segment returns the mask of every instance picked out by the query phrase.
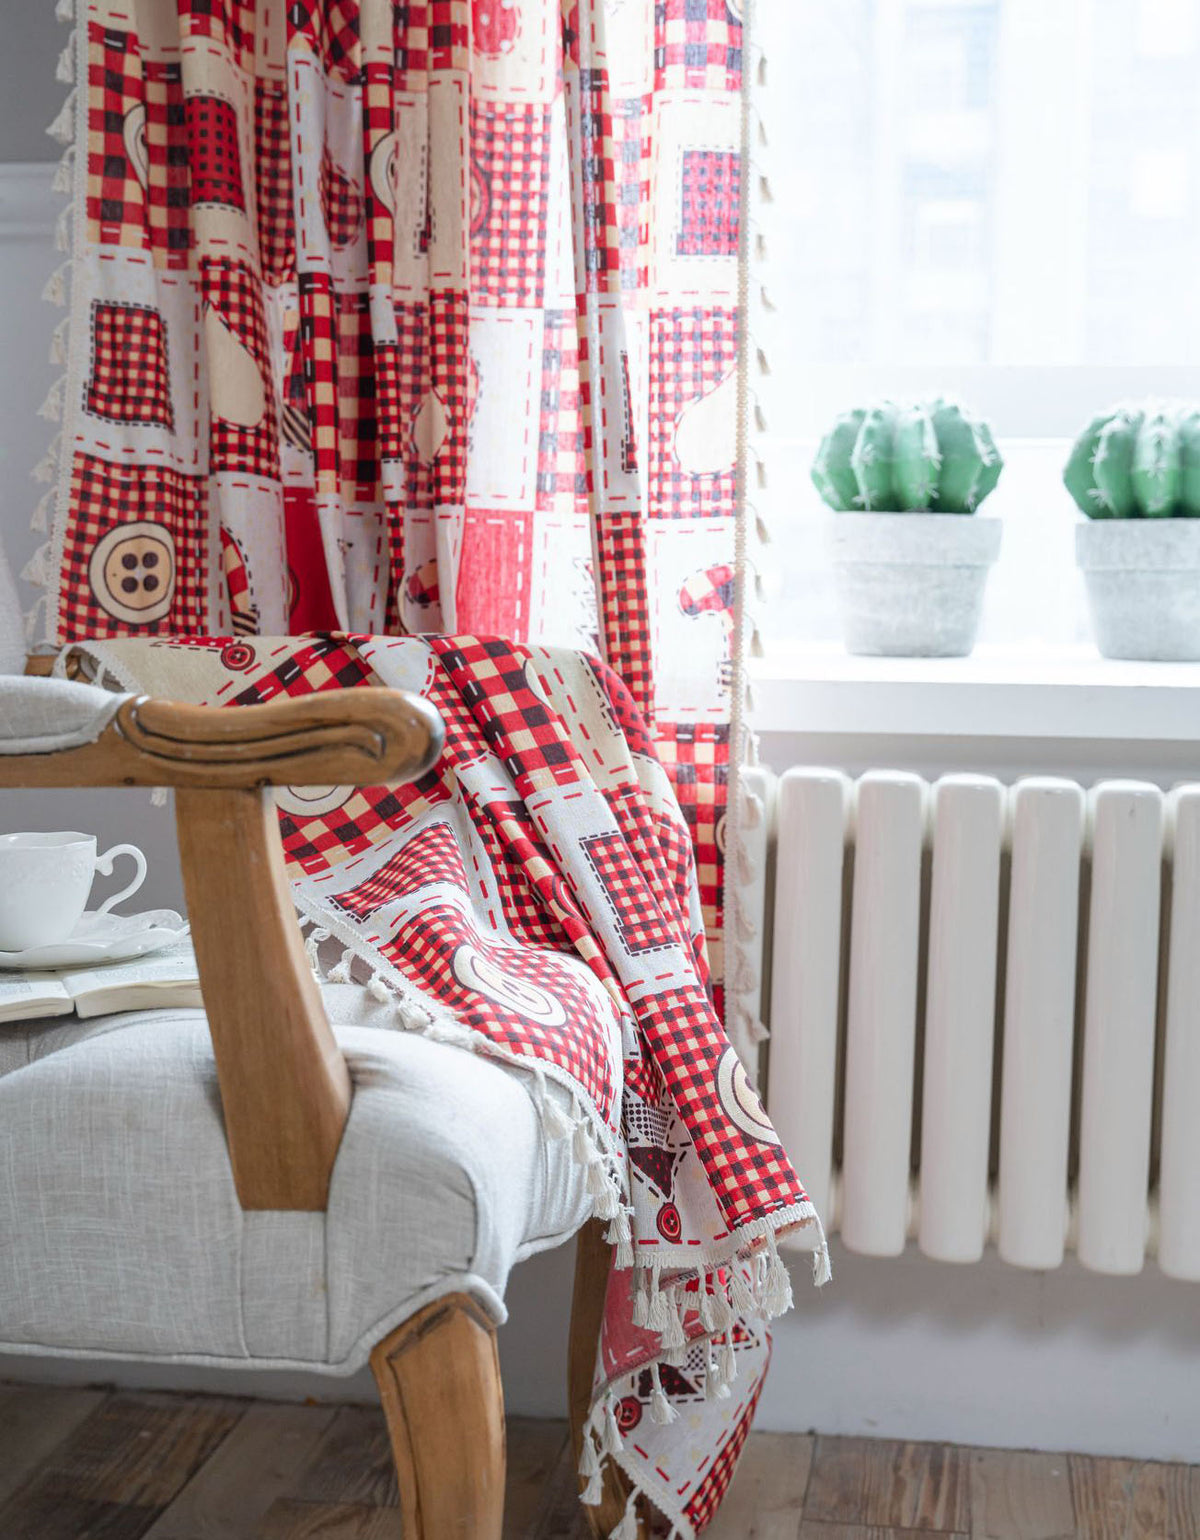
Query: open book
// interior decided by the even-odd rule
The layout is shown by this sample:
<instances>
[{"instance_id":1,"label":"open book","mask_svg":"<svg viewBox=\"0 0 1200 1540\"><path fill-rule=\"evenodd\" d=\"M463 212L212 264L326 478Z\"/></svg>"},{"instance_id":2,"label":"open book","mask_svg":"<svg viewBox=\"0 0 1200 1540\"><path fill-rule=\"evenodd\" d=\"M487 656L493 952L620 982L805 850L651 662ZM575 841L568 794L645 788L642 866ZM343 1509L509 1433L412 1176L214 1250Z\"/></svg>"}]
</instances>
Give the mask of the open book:
<instances>
[{"instance_id":1,"label":"open book","mask_svg":"<svg viewBox=\"0 0 1200 1540\"><path fill-rule=\"evenodd\" d=\"M125 1011L173 1006L199 1008L202 1004L197 965L190 940L127 962L92 967L0 974L0 1023L76 1013L84 1018Z\"/></svg>"}]
</instances>

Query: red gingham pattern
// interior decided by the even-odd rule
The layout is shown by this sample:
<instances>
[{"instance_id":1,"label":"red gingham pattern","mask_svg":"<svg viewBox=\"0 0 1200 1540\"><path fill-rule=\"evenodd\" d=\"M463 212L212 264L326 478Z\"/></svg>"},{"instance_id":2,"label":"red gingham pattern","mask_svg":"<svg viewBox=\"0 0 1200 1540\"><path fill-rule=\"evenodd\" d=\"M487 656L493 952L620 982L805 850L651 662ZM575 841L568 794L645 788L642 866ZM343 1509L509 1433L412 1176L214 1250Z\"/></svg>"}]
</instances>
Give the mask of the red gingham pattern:
<instances>
[{"instance_id":1,"label":"red gingham pattern","mask_svg":"<svg viewBox=\"0 0 1200 1540\"><path fill-rule=\"evenodd\" d=\"M150 244L146 227L144 186L130 157L126 133L128 127L135 146L139 130L138 119L145 111L141 61L136 39L131 33L107 29L88 19L87 168L86 210L92 244L144 248Z\"/></svg>"},{"instance_id":2,"label":"red gingham pattern","mask_svg":"<svg viewBox=\"0 0 1200 1540\"><path fill-rule=\"evenodd\" d=\"M682 158L681 215L675 250L679 256L737 257L739 243L741 164L740 152L697 150L684 150Z\"/></svg>"},{"instance_id":3,"label":"red gingham pattern","mask_svg":"<svg viewBox=\"0 0 1200 1540\"><path fill-rule=\"evenodd\" d=\"M733 16L725 0L655 0L655 89L683 87L735 94L741 90L743 33L741 22Z\"/></svg>"},{"instance_id":4,"label":"red gingham pattern","mask_svg":"<svg viewBox=\"0 0 1200 1540\"><path fill-rule=\"evenodd\" d=\"M231 625L235 634L254 634L258 631L259 613L253 601L244 555L239 543L223 523L219 530L222 553L222 566L230 612Z\"/></svg>"},{"instance_id":5,"label":"red gingham pattern","mask_svg":"<svg viewBox=\"0 0 1200 1540\"><path fill-rule=\"evenodd\" d=\"M463 505L466 493L467 447L469 419L475 401L469 353L469 315L467 294L451 290L436 290L430 294L428 339L430 384L442 401L447 417L447 433L433 463L432 472L433 501L438 504Z\"/></svg>"},{"instance_id":6,"label":"red gingham pattern","mask_svg":"<svg viewBox=\"0 0 1200 1540\"><path fill-rule=\"evenodd\" d=\"M794 1175L780 1143L759 1141L732 1122L720 1099L718 1068L725 1055L733 1052L714 1016L706 991L698 985L663 990L638 1002L638 1018L672 1100L686 1125L709 1182L731 1224L744 1224L772 1209L794 1203Z\"/></svg>"},{"instance_id":7,"label":"red gingham pattern","mask_svg":"<svg viewBox=\"0 0 1200 1540\"><path fill-rule=\"evenodd\" d=\"M247 207L239 146L239 127L236 109L232 103L220 97L204 94L192 94L185 97L185 119L187 131L192 202L198 204L216 204L242 211Z\"/></svg>"},{"instance_id":8,"label":"red gingham pattern","mask_svg":"<svg viewBox=\"0 0 1200 1540\"><path fill-rule=\"evenodd\" d=\"M738 320L734 310L677 309L650 313L650 384L649 509L652 517L732 516L737 508L737 477L735 465L714 474L693 475L684 470L675 452L675 430L682 410L718 388L737 368L738 344Z\"/></svg>"},{"instance_id":9,"label":"red gingham pattern","mask_svg":"<svg viewBox=\"0 0 1200 1540\"><path fill-rule=\"evenodd\" d=\"M340 470L344 498L350 502L369 500L375 496L379 478L378 440L379 436L376 402L376 374L368 296L365 292L337 294L338 350L337 380Z\"/></svg>"},{"instance_id":10,"label":"red gingham pattern","mask_svg":"<svg viewBox=\"0 0 1200 1540\"><path fill-rule=\"evenodd\" d=\"M558 919L548 911L536 889L530 884L525 868L513 843L506 843L493 819L496 811L494 803L489 810L490 816L475 819L474 829L486 853L488 865L499 892L503 922L515 939L534 946L562 948L571 946L571 939ZM552 865L540 837L528 819L523 803L505 802L502 813L520 829L531 850L551 869Z\"/></svg>"},{"instance_id":11,"label":"red gingham pattern","mask_svg":"<svg viewBox=\"0 0 1200 1540\"><path fill-rule=\"evenodd\" d=\"M405 923L379 948L400 970L472 1028L483 1032L501 1048L559 1067L575 1079L606 1116L612 1097L605 1040L609 1029L604 1013L612 1007L598 1005L597 994L560 953L503 945L482 935L456 907L433 904ZM487 993L465 981L460 948L484 960L483 979L500 974L499 987ZM535 1010L523 1011L505 1001L521 999L522 986L529 986Z\"/></svg>"},{"instance_id":12,"label":"red gingham pattern","mask_svg":"<svg viewBox=\"0 0 1200 1540\"><path fill-rule=\"evenodd\" d=\"M151 307L127 303L93 300L91 310L91 358L83 408L90 414L113 422L155 424L172 430L174 424L167 353L167 333L161 315Z\"/></svg>"},{"instance_id":13,"label":"red gingham pattern","mask_svg":"<svg viewBox=\"0 0 1200 1540\"><path fill-rule=\"evenodd\" d=\"M534 307L542 303L546 225L546 189L549 159L549 110L539 104L471 102L472 169L472 213L470 237L471 288L481 303Z\"/></svg>"},{"instance_id":14,"label":"red gingham pattern","mask_svg":"<svg viewBox=\"0 0 1200 1540\"><path fill-rule=\"evenodd\" d=\"M319 58L325 74L342 80L353 81L358 79L361 71L361 51L359 37L359 0L291 0L288 10L289 37L305 41Z\"/></svg>"},{"instance_id":15,"label":"red gingham pattern","mask_svg":"<svg viewBox=\"0 0 1200 1540\"><path fill-rule=\"evenodd\" d=\"M431 885L446 884L467 891L467 874L454 832L449 824L441 822L419 831L410 838L370 876L350 888L332 895L330 901L351 918L365 920L382 908Z\"/></svg>"},{"instance_id":16,"label":"red gingham pattern","mask_svg":"<svg viewBox=\"0 0 1200 1540\"><path fill-rule=\"evenodd\" d=\"M676 943L677 938L654 905L646 901L650 896L641 875L630 862L629 847L625 839L618 835L601 835L581 840L581 850L605 892L612 909L619 939L629 953L636 954L667 947Z\"/></svg>"},{"instance_id":17,"label":"red gingham pattern","mask_svg":"<svg viewBox=\"0 0 1200 1540\"><path fill-rule=\"evenodd\" d=\"M765 1371L759 1377L747 1401L697 1487L686 1504L685 1511L697 1534L707 1526L715 1516L732 1480L752 1425L765 1378ZM770 1336L764 1333L768 1347Z\"/></svg>"},{"instance_id":18,"label":"red gingham pattern","mask_svg":"<svg viewBox=\"0 0 1200 1540\"><path fill-rule=\"evenodd\" d=\"M397 84L403 90L425 90L430 72L468 71L471 66L469 0L409 0L394 7Z\"/></svg>"},{"instance_id":19,"label":"red gingham pattern","mask_svg":"<svg viewBox=\"0 0 1200 1540\"><path fill-rule=\"evenodd\" d=\"M588 291L601 291L620 286L621 254L621 223L619 217L613 119L607 72L601 69L580 70L579 87L582 146L582 182L586 231L585 268Z\"/></svg>"},{"instance_id":20,"label":"red gingham pattern","mask_svg":"<svg viewBox=\"0 0 1200 1540\"><path fill-rule=\"evenodd\" d=\"M175 0L178 9L181 36L210 39L226 51L239 69L250 72L254 65L255 39L255 0Z\"/></svg>"},{"instance_id":21,"label":"red gingham pattern","mask_svg":"<svg viewBox=\"0 0 1200 1540\"><path fill-rule=\"evenodd\" d=\"M652 714L654 693L652 647L642 510L636 509L608 511L598 518L595 537L599 558L598 582L604 623L607 661L624 681L638 709L645 715Z\"/></svg>"},{"instance_id":22,"label":"red gingham pattern","mask_svg":"<svg viewBox=\"0 0 1200 1540\"><path fill-rule=\"evenodd\" d=\"M156 265L170 269L185 267L189 260L191 233L189 216L190 180L185 129L185 112L180 63L176 61L148 60L142 62L145 97L145 139L148 174L146 201L150 248Z\"/></svg>"},{"instance_id":23,"label":"red gingham pattern","mask_svg":"<svg viewBox=\"0 0 1200 1540\"><path fill-rule=\"evenodd\" d=\"M660 720L656 725L656 749L667 771L692 837L697 880L707 933L711 939L719 935L723 904L722 882L723 864L719 850L718 827L723 820L727 803L729 755L728 728L725 724L703 723L674 723Z\"/></svg>"},{"instance_id":24,"label":"red gingham pattern","mask_svg":"<svg viewBox=\"0 0 1200 1540\"><path fill-rule=\"evenodd\" d=\"M579 758L559 719L550 711L543 698L530 687L525 670L526 660L504 639L462 637L438 638L429 641L436 655L478 721L487 740L523 796L529 791L583 782Z\"/></svg>"},{"instance_id":25,"label":"red gingham pattern","mask_svg":"<svg viewBox=\"0 0 1200 1540\"><path fill-rule=\"evenodd\" d=\"M648 97L630 97L617 101L611 122L614 134L614 173L616 181L616 237L622 289L629 293L645 289L648 282L649 221L650 191L652 99Z\"/></svg>"},{"instance_id":26,"label":"red gingham pattern","mask_svg":"<svg viewBox=\"0 0 1200 1540\"><path fill-rule=\"evenodd\" d=\"M189 476L164 467L123 462L115 464L78 450L72 464L69 518L64 535L63 562L59 591L61 634L76 638L204 632L207 620L206 590L208 530L207 479L201 476ZM173 550L175 571L172 604L165 617L141 625L114 615L104 604L90 573L93 552L104 537L119 526L148 523L161 526Z\"/></svg>"},{"instance_id":27,"label":"red gingham pattern","mask_svg":"<svg viewBox=\"0 0 1200 1540\"><path fill-rule=\"evenodd\" d=\"M274 383L271 374L261 287L252 271L242 263L206 258L201 262L201 289L206 304L210 306L259 371L263 381L264 412L259 422L251 427L221 416L220 381L213 380L213 412L210 431L210 455L213 470L241 471L276 479L279 475L279 456Z\"/></svg>"},{"instance_id":28,"label":"red gingham pattern","mask_svg":"<svg viewBox=\"0 0 1200 1540\"><path fill-rule=\"evenodd\" d=\"M303 361L307 405L317 489L331 493L339 490L340 474L337 380L337 343L334 293L329 275L317 272L301 272L299 279L300 320L300 354Z\"/></svg>"},{"instance_id":29,"label":"red gingham pattern","mask_svg":"<svg viewBox=\"0 0 1200 1540\"><path fill-rule=\"evenodd\" d=\"M326 229L331 245L336 249L345 248L356 239L363 225L364 213L364 201L362 191L348 173L333 161L327 148L322 156L319 179L320 201Z\"/></svg>"},{"instance_id":30,"label":"red gingham pattern","mask_svg":"<svg viewBox=\"0 0 1200 1540\"><path fill-rule=\"evenodd\" d=\"M289 134L287 88L284 82L260 79L255 83L255 176L259 247L264 279L269 284L280 285L294 276L296 263L291 151Z\"/></svg>"},{"instance_id":31,"label":"red gingham pattern","mask_svg":"<svg viewBox=\"0 0 1200 1540\"><path fill-rule=\"evenodd\" d=\"M587 474L579 409L576 323L574 311L550 310L545 312L540 403L540 422L536 504L540 508L587 512Z\"/></svg>"}]
</instances>

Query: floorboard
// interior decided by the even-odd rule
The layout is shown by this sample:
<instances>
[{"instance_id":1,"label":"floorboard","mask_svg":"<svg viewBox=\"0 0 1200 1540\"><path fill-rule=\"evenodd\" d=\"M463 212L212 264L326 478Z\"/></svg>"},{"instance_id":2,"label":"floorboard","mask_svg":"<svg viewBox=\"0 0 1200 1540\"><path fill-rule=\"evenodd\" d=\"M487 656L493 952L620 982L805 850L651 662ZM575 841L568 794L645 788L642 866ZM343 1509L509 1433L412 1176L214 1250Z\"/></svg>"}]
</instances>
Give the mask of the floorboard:
<instances>
[{"instance_id":1,"label":"floorboard","mask_svg":"<svg viewBox=\"0 0 1200 1540\"><path fill-rule=\"evenodd\" d=\"M378 1408L303 1406L223 1399L0 1384L0 1540L401 1540L401 1518L385 1423ZM764 1433L752 1434L729 1496L705 1540L1200 1540L1200 1466L855 1438ZM503 1540L589 1540L564 1422L515 1418L508 1427L508 1484Z\"/></svg>"}]
</instances>

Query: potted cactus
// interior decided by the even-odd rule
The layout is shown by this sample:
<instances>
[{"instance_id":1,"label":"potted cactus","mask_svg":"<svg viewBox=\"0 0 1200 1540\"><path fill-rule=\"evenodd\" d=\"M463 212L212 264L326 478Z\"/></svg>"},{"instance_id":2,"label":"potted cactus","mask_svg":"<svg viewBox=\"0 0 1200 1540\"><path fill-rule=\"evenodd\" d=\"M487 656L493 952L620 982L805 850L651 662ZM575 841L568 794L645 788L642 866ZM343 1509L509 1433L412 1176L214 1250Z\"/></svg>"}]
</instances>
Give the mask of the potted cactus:
<instances>
[{"instance_id":1,"label":"potted cactus","mask_svg":"<svg viewBox=\"0 0 1200 1540\"><path fill-rule=\"evenodd\" d=\"M963 656L971 652L978 629L987 574L999 551L1001 531L999 518L970 517L996 485L1003 463L988 426L954 403L942 400L902 407L889 403L843 413L820 445L811 473L818 492L835 513L831 536L833 563L846 647L856 655Z\"/></svg>"},{"instance_id":2,"label":"potted cactus","mask_svg":"<svg viewBox=\"0 0 1200 1540\"><path fill-rule=\"evenodd\" d=\"M1200 405L1154 402L1116 407L1094 418L1076 440L1064 471L1064 484L1086 518L1076 529L1076 558L1084 575L1095 636L1102 655L1113 658L1184 661L1200 661Z\"/></svg>"}]
</instances>

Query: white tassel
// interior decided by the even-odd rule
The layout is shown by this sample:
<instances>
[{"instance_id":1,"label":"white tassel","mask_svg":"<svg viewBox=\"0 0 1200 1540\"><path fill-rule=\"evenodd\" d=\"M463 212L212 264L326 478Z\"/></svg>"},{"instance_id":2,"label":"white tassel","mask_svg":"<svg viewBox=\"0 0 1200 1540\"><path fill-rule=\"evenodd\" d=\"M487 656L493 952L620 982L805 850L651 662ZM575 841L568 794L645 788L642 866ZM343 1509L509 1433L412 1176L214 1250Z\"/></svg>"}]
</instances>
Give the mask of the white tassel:
<instances>
[{"instance_id":1,"label":"white tassel","mask_svg":"<svg viewBox=\"0 0 1200 1540\"><path fill-rule=\"evenodd\" d=\"M698 1313L701 1324L706 1333L712 1333L715 1325L711 1297L708 1286L709 1282L709 1275L701 1273L698 1280Z\"/></svg>"},{"instance_id":2,"label":"white tassel","mask_svg":"<svg viewBox=\"0 0 1200 1540\"><path fill-rule=\"evenodd\" d=\"M767 1239L768 1253L763 1286L762 1301L765 1314L770 1319L783 1315L793 1305L793 1294L788 1268L779 1254L775 1233L768 1230Z\"/></svg>"},{"instance_id":3,"label":"white tassel","mask_svg":"<svg viewBox=\"0 0 1200 1540\"><path fill-rule=\"evenodd\" d=\"M367 986L368 993L377 1001L381 1003L388 1003L392 998L392 993L382 975L376 971L372 976Z\"/></svg>"},{"instance_id":4,"label":"white tassel","mask_svg":"<svg viewBox=\"0 0 1200 1540\"><path fill-rule=\"evenodd\" d=\"M735 855L735 866L738 882L747 886L753 883L755 879L755 871L748 853L743 845L739 845Z\"/></svg>"},{"instance_id":5,"label":"white tassel","mask_svg":"<svg viewBox=\"0 0 1200 1540\"><path fill-rule=\"evenodd\" d=\"M655 1261L652 1268L648 1292L648 1299L645 1324L646 1328L660 1334L666 1329L670 1311L669 1305L659 1283L661 1264Z\"/></svg>"},{"instance_id":6,"label":"white tassel","mask_svg":"<svg viewBox=\"0 0 1200 1540\"><path fill-rule=\"evenodd\" d=\"M748 1016L746 1026L747 1034L752 1044L756 1046L770 1039L770 1032L766 1025L760 1019Z\"/></svg>"},{"instance_id":7,"label":"white tassel","mask_svg":"<svg viewBox=\"0 0 1200 1540\"><path fill-rule=\"evenodd\" d=\"M712 1297L714 1324L718 1332L727 1331L732 1325L735 1315L734 1308L728 1296L727 1287L722 1287L714 1274L714 1287Z\"/></svg>"},{"instance_id":8,"label":"white tassel","mask_svg":"<svg viewBox=\"0 0 1200 1540\"><path fill-rule=\"evenodd\" d=\"M773 543L769 526L761 514L756 511L755 516L755 530L759 543L765 546Z\"/></svg>"},{"instance_id":9,"label":"white tassel","mask_svg":"<svg viewBox=\"0 0 1200 1540\"><path fill-rule=\"evenodd\" d=\"M738 1378L738 1369L735 1351L732 1339L732 1333L727 1333L719 1354L721 1379L727 1388Z\"/></svg>"},{"instance_id":10,"label":"white tassel","mask_svg":"<svg viewBox=\"0 0 1200 1540\"><path fill-rule=\"evenodd\" d=\"M311 970L319 982L322 978L319 950L320 944L329 938L331 933L327 930L314 925L305 943L305 951Z\"/></svg>"},{"instance_id":11,"label":"white tassel","mask_svg":"<svg viewBox=\"0 0 1200 1540\"><path fill-rule=\"evenodd\" d=\"M47 492L39 499L31 519L31 529L35 532L44 534L48 532L49 526L50 505L53 500L53 492Z\"/></svg>"},{"instance_id":12,"label":"white tassel","mask_svg":"<svg viewBox=\"0 0 1200 1540\"><path fill-rule=\"evenodd\" d=\"M52 181L52 191L59 194L68 194L72 191L73 163L75 152L75 146L70 144L60 159Z\"/></svg>"},{"instance_id":13,"label":"white tassel","mask_svg":"<svg viewBox=\"0 0 1200 1540\"><path fill-rule=\"evenodd\" d=\"M351 984L351 965L355 955L352 949L348 948L343 951L340 961L326 973L328 981L335 984Z\"/></svg>"},{"instance_id":14,"label":"white tassel","mask_svg":"<svg viewBox=\"0 0 1200 1540\"><path fill-rule=\"evenodd\" d=\"M630 1492L624 1514L619 1524L611 1533L610 1540L638 1540L638 1520L637 1509L638 1489L634 1488Z\"/></svg>"},{"instance_id":15,"label":"white tassel","mask_svg":"<svg viewBox=\"0 0 1200 1540\"><path fill-rule=\"evenodd\" d=\"M58 380L51 387L46 397L38 411L38 416L46 420L57 421L61 420L62 408L63 384L62 380Z\"/></svg>"},{"instance_id":16,"label":"white tassel","mask_svg":"<svg viewBox=\"0 0 1200 1540\"><path fill-rule=\"evenodd\" d=\"M66 146L74 138L75 120L74 107L75 109L76 92L72 88L59 112L46 131L48 135Z\"/></svg>"},{"instance_id":17,"label":"white tassel","mask_svg":"<svg viewBox=\"0 0 1200 1540\"><path fill-rule=\"evenodd\" d=\"M56 80L65 84L70 84L74 78L74 54L76 42L76 32L72 31L58 58L55 75Z\"/></svg>"},{"instance_id":18,"label":"white tassel","mask_svg":"<svg viewBox=\"0 0 1200 1540\"><path fill-rule=\"evenodd\" d=\"M644 1278L634 1290L631 1313L633 1324L640 1329L648 1329L649 1297L647 1287L642 1286Z\"/></svg>"},{"instance_id":19,"label":"white tassel","mask_svg":"<svg viewBox=\"0 0 1200 1540\"><path fill-rule=\"evenodd\" d=\"M623 1451L624 1445L616 1419L615 1400L610 1394L605 1404L600 1439L601 1450L606 1454L615 1456Z\"/></svg>"},{"instance_id":20,"label":"white tassel","mask_svg":"<svg viewBox=\"0 0 1200 1540\"><path fill-rule=\"evenodd\" d=\"M55 328L52 336L49 357L51 363L61 366L65 366L67 362L67 332L70 318L64 317Z\"/></svg>"},{"instance_id":21,"label":"white tassel","mask_svg":"<svg viewBox=\"0 0 1200 1540\"><path fill-rule=\"evenodd\" d=\"M606 1233L606 1242L615 1248L614 1264L618 1269L632 1268L634 1262L630 1218L631 1210L620 1203ZM635 1297L635 1310L637 1300L645 1297L639 1292Z\"/></svg>"},{"instance_id":22,"label":"white tassel","mask_svg":"<svg viewBox=\"0 0 1200 1540\"><path fill-rule=\"evenodd\" d=\"M813 1252L813 1272L814 1286L822 1287L832 1281L832 1271L827 1242L822 1232L820 1244Z\"/></svg>"},{"instance_id":23,"label":"white tassel","mask_svg":"<svg viewBox=\"0 0 1200 1540\"><path fill-rule=\"evenodd\" d=\"M57 0L55 11L55 17L61 23L73 21L75 17L75 0Z\"/></svg>"},{"instance_id":24,"label":"white tassel","mask_svg":"<svg viewBox=\"0 0 1200 1540\"><path fill-rule=\"evenodd\" d=\"M600 1168L603 1179L602 1191L593 1194L596 1200L594 1207L594 1214L598 1219L614 1221L622 1210L619 1189L606 1169ZM589 1173L589 1190L591 1181L591 1173ZM593 1166L592 1173L597 1169Z\"/></svg>"},{"instance_id":25,"label":"white tassel","mask_svg":"<svg viewBox=\"0 0 1200 1540\"><path fill-rule=\"evenodd\" d=\"M614 1218L615 1209L607 1214L600 1212L599 1203L604 1197L610 1194L610 1186L603 1158L596 1153L587 1168L586 1185L589 1195L598 1202L594 1207L594 1213L601 1218Z\"/></svg>"},{"instance_id":26,"label":"white tassel","mask_svg":"<svg viewBox=\"0 0 1200 1540\"><path fill-rule=\"evenodd\" d=\"M70 230L70 224L73 212L69 204L60 213L56 222L54 243L57 251L65 253L71 250Z\"/></svg>"},{"instance_id":27,"label":"white tassel","mask_svg":"<svg viewBox=\"0 0 1200 1540\"><path fill-rule=\"evenodd\" d=\"M710 1353L705 1370L705 1400L728 1399L731 1393L729 1388L722 1377L717 1360Z\"/></svg>"},{"instance_id":28,"label":"white tassel","mask_svg":"<svg viewBox=\"0 0 1200 1540\"><path fill-rule=\"evenodd\" d=\"M55 435L44 457L35 467L31 475L34 481L43 484L48 484L54 482L56 475L58 457L61 445L61 433Z\"/></svg>"},{"instance_id":29,"label":"white tassel","mask_svg":"<svg viewBox=\"0 0 1200 1540\"><path fill-rule=\"evenodd\" d=\"M733 1262L730 1267L730 1300L735 1316L743 1318L754 1316L758 1313L758 1304L744 1278L740 1264Z\"/></svg>"},{"instance_id":30,"label":"white tassel","mask_svg":"<svg viewBox=\"0 0 1200 1540\"><path fill-rule=\"evenodd\" d=\"M48 577L48 542L37 548L21 572L21 576L24 581L39 587L45 587Z\"/></svg>"},{"instance_id":31,"label":"white tassel","mask_svg":"<svg viewBox=\"0 0 1200 1540\"><path fill-rule=\"evenodd\" d=\"M547 1094L543 1100L542 1121L547 1137L556 1141L565 1139L572 1134L572 1122L553 1096Z\"/></svg>"},{"instance_id":32,"label":"white tassel","mask_svg":"<svg viewBox=\"0 0 1200 1540\"><path fill-rule=\"evenodd\" d=\"M61 306L66 303L66 276L70 266L70 261L63 264L50 275L42 291L42 299L46 302Z\"/></svg>"},{"instance_id":33,"label":"white tassel","mask_svg":"<svg viewBox=\"0 0 1200 1540\"><path fill-rule=\"evenodd\" d=\"M579 1474L586 1484L581 1494L581 1501L588 1506L597 1506L602 1498L601 1462L597 1453L591 1432L586 1431L583 1442L583 1450L579 1467Z\"/></svg>"},{"instance_id":34,"label":"white tassel","mask_svg":"<svg viewBox=\"0 0 1200 1540\"><path fill-rule=\"evenodd\" d=\"M574 1159L580 1166L590 1166L597 1153L585 1118L581 1118L575 1123L572 1141L572 1151Z\"/></svg>"},{"instance_id":35,"label":"white tassel","mask_svg":"<svg viewBox=\"0 0 1200 1540\"><path fill-rule=\"evenodd\" d=\"M652 1388L650 1402L650 1416L657 1425L664 1426L669 1425L678 1420L678 1413L667 1397L662 1387L659 1366L656 1360L651 1366L651 1374Z\"/></svg>"},{"instance_id":36,"label":"white tassel","mask_svg":"<svg viewBox=\"0 0 1200 1540\"><path fill-rule=\"evenodd\" d=\"M663 1348L674 1363L674 1356L686 1348L686 1336L683 1324L678 1289L672 1287L664 1292L663 1297L666 1305L665 1318L660 1335Z\"/></svg>"},{"instance_id":37,"label":"white tassel","mask_svg":"<svg viewBox=\"0 0 1200 1540\"><path fill-rule=\"evenodd\" d=\"M166 807L168 800L168 787L157 787L152 790L150 799L151 805L156 808Z\"/></svg>"}]
</instances>

